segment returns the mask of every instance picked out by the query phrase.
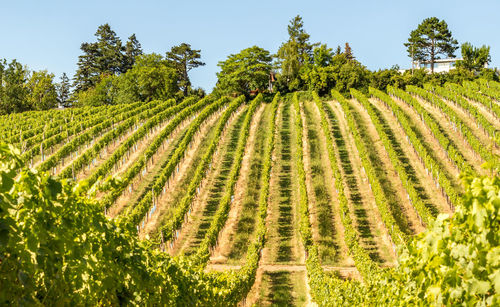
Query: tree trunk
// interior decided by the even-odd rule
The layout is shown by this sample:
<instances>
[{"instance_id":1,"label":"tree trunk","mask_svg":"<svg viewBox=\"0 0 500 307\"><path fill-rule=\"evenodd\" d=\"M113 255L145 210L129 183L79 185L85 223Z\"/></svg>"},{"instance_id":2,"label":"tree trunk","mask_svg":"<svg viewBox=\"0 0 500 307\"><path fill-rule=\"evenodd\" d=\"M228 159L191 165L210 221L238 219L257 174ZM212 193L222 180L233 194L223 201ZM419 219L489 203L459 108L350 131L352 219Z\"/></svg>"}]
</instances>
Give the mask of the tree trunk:
<instances>
[{"instance_id":1,"label":"tree trunk","mask_svg":"<svg viewBox=\"0 0 500 307\"><path fill-rule=\"evenodd\" d=\"M435 54L435 42L433 39L431 42L431 74L435 73L434 72L434 68Z\"/></svg>"}]
</instances>

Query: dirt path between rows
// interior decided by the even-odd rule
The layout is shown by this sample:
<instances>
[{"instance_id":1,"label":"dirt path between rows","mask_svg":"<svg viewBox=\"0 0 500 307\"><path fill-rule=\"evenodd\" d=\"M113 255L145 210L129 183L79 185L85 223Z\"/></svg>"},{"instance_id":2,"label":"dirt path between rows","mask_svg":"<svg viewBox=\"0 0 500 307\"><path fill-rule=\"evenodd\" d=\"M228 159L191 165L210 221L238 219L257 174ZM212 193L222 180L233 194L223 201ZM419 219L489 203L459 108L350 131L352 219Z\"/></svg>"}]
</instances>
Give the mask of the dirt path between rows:
<instances>
[{"instance_id":1,"label":"dirt path between rows","mask_svg":"<svg viewBox=\"0 0 500 307\"><path fill-rule=\"evenodd\" d=\"M168 188L164 194L158 199L156 209L154 213L148 219L144 227L140 230L139 235L140 238L144 238L146 234L150 234L160 226L159 223L163 221L161 218L166 210L168 210L173 205L172 200L174 192L171 192L177 190L180 184L184 179L189 168L194 167L192 164L195 157L199 152L200 145L208 134L208 131L215 125L223 112L218 111L205 120L199 128L198 132L190 143L186 152L185 156L177 166L177 172L172 174L171 178L169 179Z\"/></svg>"},{"instance_id":2,"label":"dirt path between rows","mask_svg":"<svg viewBox=\"0 0 500 307\"><path fill-rule=\"evenodd\" d=\"M451 209L447 204L446 200L440 191L433 182L431 175L426 172L425 167L420 161L418 154L412 149L412 146L408 140L405 132L398 122L396 117L388 110L382 102L377 99L370 99L371 103L380 111L388 125L389 125L407 158L415 174L418 179L419 185L423 187L426 195L430 197L429 201L442 213L451 213Z\"/></svg>"},{"instance_id":3,"label":"dirt path between rows","mask_svg":"<svg viewBox=\"0 0 500 307\"><path fill-rule=\"evenodd\" d=\"M333 220L338 252L337 250L338 261L339 265L346 266L354 266L354 261L350 255L347 245L345 243L344 228L342 224L340 213L339 198L338 194L335 188L334 176L330 162L336 163L336 161L330 161L325 134L320 124L321 122L321 116L316 104L311 102L312 106L311 107L312 120L316 122L320 147L319 146L324 173L325 186L328 192L332 197L331 204Z\"/></svg>"},{"instance_id":4,"label":"dirt path between rows","mask_svg":"<svg viewBox=\"0 0 500 307\"><path fill-rule=\"evenodd\" d=\"M230 140L231 133L238 120L244 115L247 108L241 106L231 117L227 122L226 129L219 139L218 152L212 159L211 167L208 172L205 178L202 182L200 190L198 194L192 202L191 211L179 232L179 233L171 248L167 251L172 255L176 255L184 251L188 247L190 242L196 234L202 216L210 196L210 191L215 179L219 173L219 169L223 161L225 150L221 150L222 148L226 148Z\"/></svg>"},{"instance_id":5,"label":"dirt path between rows","mask_svg":"<svg viewBox=\"0 0 500 307\"><path fill-rule=\"evenodd\" d=\"M391 239L383 222L375 202L373 194L369 185L369 180L363 170L361 159L354 141L354 138L349 129L343 111L338 103L332 101L328 102L336 116L342 137L345 143L347 154L352 170L344 169L349 165L338 165L343 175L346 196L348 199L349 209L353 223L353 226L358 232L361 244L373 260L382 264L392 264L396 258L395 253L392 247ZM349 181L354 182L349 185ZM338 156L341 153L337 152Z\"/></svg>"},{"instance_id":6,"label":"dirt path between rows","mask_svg":"<svg viewBox=\"0 0 500 307\"><path fill-rule=\"evenodd\" d=\"M219 243L212 253L210 262L214 263L222 263L226 261L233 245L235 233L243 206L243 200L249 180L251 163L252 157L255 151L255 141L257 133L257 129L262 119L263 113L265 106L261 104L254 114L250 125L249 132L240 170L240 174L236 183L234 190L234 199L231 205L226 222L220 233L217 241Z\"/></svg>"},{"instance_id":7,"label":"dirt path between rows","mask_svg":"<svg viewBox=\"0 0 500 307\"><path fill-rule=\"evenodd\" d=\"M420 221L418 214L413 206L410 202L407 196L407 192L402 183L397 172L392 163L385 147L372 120L366 109L356 99L350 100L351 104L361 117L367 130L367 135L370 139L370 143L375 148L378 157L383 164L383 168L393 190L396 194L391 194L396 197L396 201L400 210L404 215L408 226L413 234L419 233L425 229L425 227Z\"/></svg>"}]
</instances>

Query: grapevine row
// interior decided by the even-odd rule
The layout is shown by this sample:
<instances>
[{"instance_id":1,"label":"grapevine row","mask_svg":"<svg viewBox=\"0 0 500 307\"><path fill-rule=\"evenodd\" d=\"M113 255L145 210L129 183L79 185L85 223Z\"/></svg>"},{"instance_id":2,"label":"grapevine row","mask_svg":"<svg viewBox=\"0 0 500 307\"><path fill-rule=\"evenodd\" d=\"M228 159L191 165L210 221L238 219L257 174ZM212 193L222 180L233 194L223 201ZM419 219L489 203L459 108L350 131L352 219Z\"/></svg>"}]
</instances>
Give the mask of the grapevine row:
<instances>
[{"instance_id":1,"label":"grapevine row","mask_svg":"<svg viewBox=\"0 0 500 307\"><path fill-rule=\"evenodd\" d=\"M113 129L116 120L113 118L105 121L97 125L74 138L69 142L64 145L56 152L38 166L38 170L42 171L46 171L56 166L59 161L70 154L78 150L81 145L95 140L95 136L108 129ZM167 105L160 102L153 102L138 108L134 109L130 111L121 113L118 116L118 122L129 118L138 114L144 113L153 114L164 109Z\"/></svg>"},{"instance_id":2,"label":"grapevine row","mask_svg":"<svg viewBox=\"0 0 500 307\"><path fill-rule=\"evenodd\" d=\"M364 142L358 128L357 122L353 114L349 103L341 94L334 90L332 92L332 97L336 99L340 104L343 110L349 127L354 137L354 140L365 171L369 180L371 189L375 198L375 202L380 213L383 221L390 236L395 244L403 244L407 239L406 234L401 231L392 214L379 179L371 162Z\"/></svg>"},{"instance_id":3,"label":"grapevine row","mask_svg":"<svg viewBox=\"0 0 500 307\"><path fill-rule=\"evenodd\" d=\"M463 171L472 172L473 170L470 164L466 161L464 157L452 140L443 132L442 128L435 118L410 94L400 89L388 86L388 92L393 96L398 98L413 108L420 116L424 124L428 127L443 149L448 157L455 165L459 170ZM440 172L436 172L436 176L439 177ZM434 173L434 172L431 168L431 172Z\"/></svg>"},{"instance_id":4,"label":"grapevine row","mask_svg":"<svg viewBox=\"0 0 500 307\"><path fill-rule=\"evenodd\" d=\"M471 116L473 117L476 122L478 126L482 126L484 130L488 133L488 135L494 139L495 135L495 127L479 112L478 108L471 104L465 99L461 95L453 93L450 89L454 88L451 84L446 88L441 87L437 86L433 86L427 83L424 87L428 90L448 100L453 102L460 107Z\"/></svg>"},{"instance_id":5,"label":"grapevine row","mask_svg":"<svg viewBox=\"0 0 500 307\"><path fill-rule=\"evenodd\" d=\"M171 114L177 114L162 130L153 140L142 156L133 163L121 177L121 179L113 189L103 198L101 202L104 208L109 208L114 202L123 192L129 184L142 170L157 151L159 147L163 145L165 140L179 125L183 121L201 109L213 102L210 98L205 98L190 107L192 100L186 100L171 110ZM117 164L120 159L132 148L137 141L145 136L149 130L146 126L142 126L130 137L124 142L120 146L106 162L102 165L88 178L89 184L94 184L99 178L104 176L111 171L112 167Z\"/></svg>"},{"instance_id":6,"label":"grapevine row","mask_svg":"<svg viewBox=\"0 0 500 307\"><path fill-rule=\"evenodd\" d=\"M459 129L468 142L474 150L476 152L486 161L495 164L496 159L489 149L474 135L472 131L447 104L436 95L423 89L419 88L415 86L407 86L407 91L408 91L430 102L434 105L441 109L447 116Z\"/></svg>"},{"instance_id":7,"label":"grapevine row","mask_svg":"<svg viewBox=\"0 0 500 307\"><path fill-rule=\"evenodd\" d=\"M383 120L376 112L373 106L363 94L355 89L351 89L351 95L362 104L367 111L375 127L386 150L393 165L396 170L401 181L412 203L415 207L421 219L426 226L435 218L422 200L419 193L416 188L417 184L413 179L413 177L408 174L405 166L400 159L398 154L394 148L390 139L384 128Z\"/></svg>"},{"instance_id":8,"label":"grapevine row","mask_svg":"<svg viewBox=\"0 0 500 307\"><path fill-rule=\"evenodd\" d=\"M71 167L67 166L60 174L61 177L65 177L74 176L75 173L80 170L86 165L91 163L96 156L100 155L100 152L113 141L130 129L138 129L137 124L140 122L145 121L141 126L141 130L149 131L173 115L178 108L175 104L175 100L172 99L164 103L168 107L161 111L151 113L149 112L139 114L124 121L113 129L102 136L92 147L92 148L86 151L75 160L72 162ZM138 134L136 130L128 139ZM183 106L185 106L194 101L194 98L187 101L190 102Z\"/></svg>"},{"instance_id":9,"label":"grapevine row","mask_svg":"<svg viewBox=\"0 0 500 307\"><path fill-rule=\"evenodd\" d=\"M446 198L450 203L455 204L459 203L461 196L456 190L452 182L448 177L445 170L439 162L434 159L432 154L427 149L422 142L421 138L418 137L414 129L410 119L392 98L388 95L380 91L370 87L370 94L381 101L391 110L408 137L408 140L420 158L427 170L430 170L430 174L434 180L438 182L445 194ZM394 88L389 88L388 91L396 95L398 90Z\"/></svg>"},{"instance_id":10,"label":"grapevine row","mask_svg":"<svg viewBox=\"0 0 500 307\"><path fill-rule=\"evenodd\" d=\"M172 241L176 236L176 232L181 226L189 210L190 205L195 196L211 162L227 123L232 114L236 111L245 100L243 96L240 96L232 101L227 107L217 124L214 135L207 150L197 167L185 195L176 207L172 217L167 224L161 227L159 236L163 245L166 241ZM222 102L227 103L226 98Z\"/></svg>"},{"instance_id":11,"label":"grapevine row","mask_svg":"<svg viewBox=\"0 0 500 307\"><path fill-rule=\"evenodd\" d=\"M228 181L225 186L225 190L214 217L207 231L203 240L200 244L194 257L198 263L206 263L210 256L210 248L214 246L217 242L217 238L220 231L226 222L230 207L232 202L234 190L237 181L240 174L241 165L244 155L252 118L257 108L260 104L262 100L262 95L258 95L255 99L252 100L244 118L236 150L235 150L231 169L229 175Z\"/></svg>"}]
</instances>

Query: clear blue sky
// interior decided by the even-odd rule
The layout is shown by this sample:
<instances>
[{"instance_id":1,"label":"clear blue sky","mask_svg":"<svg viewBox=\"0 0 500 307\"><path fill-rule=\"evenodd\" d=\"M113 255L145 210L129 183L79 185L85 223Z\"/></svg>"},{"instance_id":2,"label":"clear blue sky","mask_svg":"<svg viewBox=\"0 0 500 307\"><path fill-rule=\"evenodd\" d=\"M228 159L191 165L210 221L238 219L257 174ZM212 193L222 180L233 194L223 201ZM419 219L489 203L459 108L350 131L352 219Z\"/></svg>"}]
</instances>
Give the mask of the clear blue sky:
<instances>
[{"instance_id":1,"label":"clear blue sky","mask_svg":"<svg viewBox=\"0 0 500 307\"><path fill-rule=\"evenodd\" d=\"M299 13L303 18L306 30L311 36L311 41L327 43L332 49L349 41L356 57L370 69L388 68L397 63L402 68L410 67L410 62L403 45L410 33L424 18L434 16L445 20L459 43L468 41L475 45L487 44L491 46L492 67L500 66L500 1L471 0L447 1L434 0L404 1L373 0L315 1L276 0L234 1L128 1L89 0L83 1L18 0L0 2L0 58L15 59L35 70L46 69L59 77L65 71L71 79L75 71L81 43L95 41L94 33L99 25L107 22L124 41L134 32L145 51L163 54L173 46L182 42L190 43L194 48L201 49L206 66L193 70L191 76L193 85L203 87L210 92L216 81L217 63L229 55L247 47L257 45L275 53L281 43L287 39L287 25L290 19Z\"/></svg>"}]
</instances>

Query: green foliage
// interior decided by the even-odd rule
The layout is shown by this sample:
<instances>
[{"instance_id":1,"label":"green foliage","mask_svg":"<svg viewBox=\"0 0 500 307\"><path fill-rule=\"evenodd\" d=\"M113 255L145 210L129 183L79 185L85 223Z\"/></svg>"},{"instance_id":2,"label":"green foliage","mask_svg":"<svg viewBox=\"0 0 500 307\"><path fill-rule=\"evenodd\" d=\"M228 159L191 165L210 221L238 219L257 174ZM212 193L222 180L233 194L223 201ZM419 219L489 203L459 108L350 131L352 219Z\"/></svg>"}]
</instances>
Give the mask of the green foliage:
<instances>
[{"instance_id":1,"label":"green foliage","mask_svg":"<svg viewBox=\"0 0 500 307\"><path fill-rule=\"evenodd\" d=\"M313 48L319 44L309 44L309 39L310 35L306 33L303 27L303 22L301 17L298 15L293 18L288 26L289 39L281 45L276 55L276 67L280 70L280 75L278 76L279 82L287 87L286 90L289 91L297 90L301 89L301 84L299 76L299 73L303 66L312 62L313 54Z\"/></svg>"},{"instance_id":2,"label":"green foliage","mask_svg":"<svg viewBox=\"0 0 500 307\"><path fill-rule=\"evenodd\" d=\"M50 74L46 71L41 71L37 72L33 72L30 78L27 83L28 90L28 94L26 98L28 103L32 109L39 110L46 110L57 106L57 96L56 87L53 82L54 75Z\"/></svg>"},{"instance_id":3,"label":"green foliage","mask_svg":"<svg viewBox=\"0 0 500 307\"><path fill-rule=\"evenodd\" d=\"M82 42L80 49L84 53L79 56L78 67L74 79L75 92L81 92L92 88L97 85L103 77L109 75L113 76L118 75L127 71L132 67L135 62L135 57L142 54L141 46L134 35L130 36L129 40L124 47L122 42L115 32L111 29L110 24L106 24L99 26L95 34L97 41L93 43Z\"/></svg>"},{"instance_id":4,"label":"green foliage","mask_svg":"<svg viewBox=\"0 0 500 307\"><path fill-rule=\"evenodd\" d=\"M467 70L472 72L476 72L481 71L482 68L491 61L490 50L489 46L484 45L479 48L472 46L472 43L466 42L461 45L461 52L463 60L457 61L457 67L462 67Z\"/></svg>"},{"instance_id":5,"label":"green foliage","mask_svg":"<svg viewBox=\"0 0 500 307\"><path fill-rule=\"evenodd\" d=\"M178 46L171 47L171 51L166 53L166 59L171 67L175 68L180 78L179 83L179 87L182 89L185 96L188 94L188 90L191 86L188 74L191 69L201 66L205 66L205 63L199 60L201 57L200 50L191 49L191 45L183 43Z\"/></svg>"},{"instance_id":6,"label":"green foliage","mask_svg":"<svg viewBox=\"0 0 500 307\"><path fill-rule=\"evenodd\" d=\"M148 54L140 55L135 58L135 65L125 73L118 76L112 75L104 75L95 86L85 91L75 92L74 103L79 106L98 106L104 104L114 104L131 103L137 101L166 100L177 96L179 89L178 84L179 76L174 68L171 68L169 62L160 55L154 54Z\"/></svg>"},{"instance_id":7,"label":"green foliage","mask_svg":"<svg viewBox=\"0 0 500 307\"><path fill-rule=\"evenodd\" d=\"M60 79L60 83L56 85L57 95L57 101L59 105L64 107L68 107L71 105L70 98L70 86L69 79L66 74L64 72Z\"/></svg>"},{"instance_id":8,"label":"green foliage","mask_svg":"<svg viewBox=\"0 0 500 307\"><path fill-rule=\"evenodd\" d=\"M435 60L440 58L439 55L445 55L449 57L455 57L454 53L458 48L458 42L453 38L446 22L435 17L431 17L423 20L416 29L411 32L407 43L403 44L407 47L409 57L413 60L423 62L428 60L431 64L431 71L434 72L434 64Z\"/></svg>"},{"instance_id":9,"label":"green foliage","mask_svg":"<svg viewBox=\"0 0 500 307\"><path fill-rule=\"evenodd\" d=\"M8 65L5 59L0 64L0 78L1 82L0 87L0 114L9 114L9 113L26 111L30 109L30 107L26 100L28 93L27 89L25 85L29 77L29 71L20 63L13 59Z\"/></svg>"},{"instance_id":10,"label":"green foliage","mask_svg":"<svg viewBox=\"0 0 500 307\"><path fill-rule=\"evenodd\" d=\"M232 54L228 56L227 60L219 62L218 65L222 70L217 73L218 81L215 91L222 94L243 94L247 95L252 90L257 90L261 91L267 88L270 76L271 68L271 57L269 51L256 46L244 49L237 54Z\"/></svg>"}]
</instances>

